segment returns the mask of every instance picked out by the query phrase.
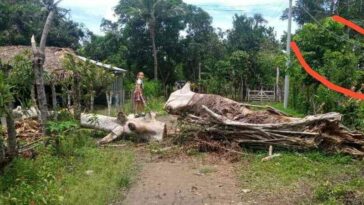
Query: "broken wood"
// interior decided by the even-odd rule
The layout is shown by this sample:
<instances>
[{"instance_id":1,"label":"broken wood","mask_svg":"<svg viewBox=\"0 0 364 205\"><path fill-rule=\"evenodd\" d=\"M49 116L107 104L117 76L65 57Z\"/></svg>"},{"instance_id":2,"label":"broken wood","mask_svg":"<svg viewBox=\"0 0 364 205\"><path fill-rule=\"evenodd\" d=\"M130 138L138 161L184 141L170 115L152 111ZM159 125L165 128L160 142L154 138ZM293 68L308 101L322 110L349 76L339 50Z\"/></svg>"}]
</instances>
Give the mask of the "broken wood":
<instances>
[{"instance_id":1,"label":"broken wood","mask_svg":"<svg viewBox=\"0 0 364 205\"><path fill-rule=\"evenodd\" d=\"M198 94L191 91L187 83L185 87L172 93L165 106L166 110L170 113L180 115L182 120L194 126L192 133L196 136L224 142L228 141L232 144L237 143L242 146L247 145L264 148L265 149L269 146L281 147L301 150L314 149L318 149L333 153L342 153L349 154L355 157L364 158L364 134L362 133L350 130L341 124L342 115L338 113L329 113L299 118L290 117L286 114L270 107L261 107L244 104L216 95L202 94ZM253 107L262 109L260 110L252 110ZM199 126L198 131L196 131L196 126Z\"/></svg>"},{"instance_id":2,"label":"broken wood","mask_svg":"<svg viewBox=\"0 0 364 205\"><path fill-rule=\"evenodd\" d=\"M262 162L269 161L273 159L281 156L281 154L274 154L269 156L268 156L264 158L261 160Z\"/></svg>"},{"instance_id":3,"label":"broken wood","mask_svg":"<svg viewBox=\"0 0 364 205\"><path fill-rule=\"evenodd\" d=\"M115 140L124 134L130 135L131 134L135 134L144 139L150 141L162 141L166 133L166 124L156 120L154 114L141 118L136 118L133 116L124 117L125 121L123 123L118 119L122 119L121 118L119 113L119 118L100 115L88 114L81 114L81 126L88 128L96 129L111 132L102 139L98 141L98 144L106 144L111 142Z\"/></svg>"}]
</instances>

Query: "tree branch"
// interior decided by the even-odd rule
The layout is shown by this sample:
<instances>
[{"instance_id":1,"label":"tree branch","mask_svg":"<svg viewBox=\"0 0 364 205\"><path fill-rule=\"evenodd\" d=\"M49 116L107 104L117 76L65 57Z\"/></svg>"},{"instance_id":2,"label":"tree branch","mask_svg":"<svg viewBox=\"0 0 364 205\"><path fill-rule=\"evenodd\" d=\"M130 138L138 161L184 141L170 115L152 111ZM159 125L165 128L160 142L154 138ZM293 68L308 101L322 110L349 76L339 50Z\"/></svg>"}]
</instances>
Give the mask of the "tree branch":
<instances>
[{"instance_id":1,"label":"tree branch","mask_svg":"<svg viewBox=\"0 0 364 205\"><path fill-rule=\"evenodd\" d=\"M39 51L44 54L45 52L46 43L47 37L49 33L53 18L54 18L54 12L55 8L53 8L48 15L43 31L40 44Z\"/></svg>"},{"instance_id":2,"label":"tree branch","mask_svg":"<svg viewBox=\"0 0 364 205\"><path fill-rule=\"evenodd\" d=\"M330 113L319 115L313 116L309 116L305 118L298 120L294 122L287 123L267 124L257 124L245 123L231 120L214 112L205 106L203 104L202 108L213 118L222 124L232 126L250 128L252 127L257 128L276 129L280 128L281 129L303 126L317 122L323 121L325 120L333 122L340 122L342 117L342 115L338 113Z\"/></svg>"},{"instance_id":3,"label":"tree branch","mask_svg":"<svg viewBox=\"0 0 364 205\"><path fill-rule=\"evenodd\" d=\"M58 0L58 1L54 3L54 8L58 6L57 5L63 0Z\"/></svg>"},{"instance_id":4,"label":"tree branch","mask_svg":"<svg viewBox=\"0 0 364 205\"><path fill-rule=\"evenodd\" d=\"M35 37L36 36L32 35L31 40L31 45L33 54L36 54L37 52L37 47Z\"/></svg>"}]
</instances>

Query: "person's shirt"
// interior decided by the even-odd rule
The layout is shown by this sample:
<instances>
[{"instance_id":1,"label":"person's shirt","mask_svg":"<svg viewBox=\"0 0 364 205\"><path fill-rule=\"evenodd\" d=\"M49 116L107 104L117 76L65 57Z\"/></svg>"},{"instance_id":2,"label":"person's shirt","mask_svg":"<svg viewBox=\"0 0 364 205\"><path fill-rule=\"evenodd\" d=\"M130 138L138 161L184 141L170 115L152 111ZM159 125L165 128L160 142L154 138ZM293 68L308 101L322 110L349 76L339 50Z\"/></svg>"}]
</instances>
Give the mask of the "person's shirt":
<instances>
[{"instance_id":1,"label":"person's shirt","mask_svg":"<svg viewBox=\"0 0 364 205\"><path fill-rule=\"evenodd\" d=\"M138 79L137 78L136 84L139 85L142 90L144 86L143 81L144 80Z\"/></svg>"}]
</instances>

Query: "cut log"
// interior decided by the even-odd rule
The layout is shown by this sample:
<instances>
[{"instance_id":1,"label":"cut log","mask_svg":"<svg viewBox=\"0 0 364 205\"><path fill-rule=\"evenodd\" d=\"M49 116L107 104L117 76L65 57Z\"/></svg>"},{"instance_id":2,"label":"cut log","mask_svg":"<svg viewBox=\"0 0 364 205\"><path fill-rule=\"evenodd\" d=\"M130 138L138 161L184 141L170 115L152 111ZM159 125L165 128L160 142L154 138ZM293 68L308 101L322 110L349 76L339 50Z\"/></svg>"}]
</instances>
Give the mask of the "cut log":
<instances>
[{"instance_id":1,"label":"cut log","mask_svg":"<svg viewBox=\"0 0 364 205\"><path fill-rule=\"evenodd\" d=\"M82 113L81 116L81 126L87 128L102 130L110 133L98 142L100 144L104 144L109 143L113 141L119 137L124 134L130 135L131 134L135 134L143 139L150 141L162 141L167 131L165 123L155 120L155 113L149 113L144 117L140 118L136 118L132 115L126 117L121 111L117 118L108 116ZM31 118L36 118L38 114L37 110L33 107L27 110L23 110L21 107L17 107L13 112L17 119L23 120ZM49 116L53 114L53 112L49 112Z\"/></svg>"},{"instance_id":2,"label":"cut log","mask_svg":"<svg viewBox=\"0 0 364 205\"><path fill-rule=\"evenodd\" d=\"M333 153L345 153L360 158L364 158L364 134L362 133L350 130L341 124L342 115L338 113L331 113L309 116L302 118L293 118L282 112L271 107L257 106L239 103L221 96L205 94L198 94L191 91L187 83L185 87L172 93L165 106L169 113L180 115L183 122L192 126L184 126L185 133L188 133L204 140L218 140L226 144L227 140L232 144L249 145L265 149L270 146L290 148L302 150L307 149L318 149Z\"/></svg>"},{"instance_id":3,"label":"cut log","mask_svg":"<svg viewBox=\"0 0 364 205\"><path fill-rule=\"evenodd\" d=\"M124 134L135 134L143 139L150 141L162 141L166 133L166 124L162 122L156 120L154 114L141 118L136 118L132 115L127 117L125 122L120 122L120 114L118 118L100 115L88 114L81 114L81 126L88 128L96 129L111 132L97 143L104 144L109 143L113 141L119 137Z\"/></svg>"}]
</instances>

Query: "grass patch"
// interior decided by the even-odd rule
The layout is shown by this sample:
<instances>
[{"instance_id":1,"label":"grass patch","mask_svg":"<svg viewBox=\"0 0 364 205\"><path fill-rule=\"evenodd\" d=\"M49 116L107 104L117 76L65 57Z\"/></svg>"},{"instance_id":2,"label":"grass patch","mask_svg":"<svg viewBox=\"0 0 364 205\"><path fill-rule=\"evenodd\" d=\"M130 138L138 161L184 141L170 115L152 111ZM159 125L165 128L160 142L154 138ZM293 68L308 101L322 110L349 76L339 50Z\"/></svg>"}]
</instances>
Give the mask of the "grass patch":
<instances>
[{"instance_id":1,"label":"grass patch","mask_svg":"<svg viewBox=\"0 0 364 205\"><path fill-rule=\"evenodd\" d=\"M154 112L158 114L159 116L166 115L167 115L167 113L163 108L166 101L165 100L163 97L160 97L156 98L152 98L147 100L147 105L145 108L145 112ZM117 116L118 112L121 110L125 113L130 114L134 113L133 106L131 100L126 100L126 101L122 107L120 108L114 107L114 105L111 109L111 116ZM107 115L108 115L108 111L107 107L103 106L96 107L96 111L95 109L96 114Z\"/></svg>"},{"instance_id":2,"label":"grass patch","mask_svg":"<svg viewBox=\"0 0 364 205\"><path fill-rule=\"evenodd\" d=\"M283 104L278 102L264 102L263 104L258 102L254 102L251 104L260 105L265 105L270 106L274 108L284 112L292 116L297 117L304 117L305 115L291 108L289 108L285 109Z\"/></svg>"},{"instance_id":3,"label":"grass patch","mask_svg":"<svg viewBox=\"0 0 364 205\"><path fill-rule=\"evenodd\" d=\"M205 167L201 167L199 170L199 174L200 173L205 175L211 173L216 172L216 168L208 166L203 166Z\"/></svg>"},{"instance_id":4,"label":"grass patch","mask_svg":"<svg viewBox=\"0 0 364 205\"><path fill-rule=\"evenodd\" d=\"M364 188L364 162L354 160L350 157L341 155L328 156L319 152L299 153L292 153L286 152L281 157L265 162L260 161L266 154L250 155L246 157L239 171L241 181L243 188L247 187L255 192L270 192L274 189L279 195L281 190L297 190L303 184L312 190L312 196L309 203L336 204L346 203L346 197L350 195L352 199L359 200L363 200Z\"/></svg>"},{"instance_id":5,"label":"grass patch","mask_svg":"<svg viewBox=\"0 0 364 205\"><path fill-rule=\"evenodd\" d=\"M100 149L93 146L93 143L81 143L74 139L67 139L67 135L64 149L73 149L66 155L55 155L51 147L41 147L38 151L39 155L36 159L31 160L20 158L14 160L4 171L0 177L0 204L8 204L12 205L25 204L50 204L54 205L61 204L91 204L99 205L108 204L114 200L122 198L122 190L130 185L135 174L134 154L131 150L109 149ZM90 136L86 139L91 141Z\"/></svg>"}]
</instances>

